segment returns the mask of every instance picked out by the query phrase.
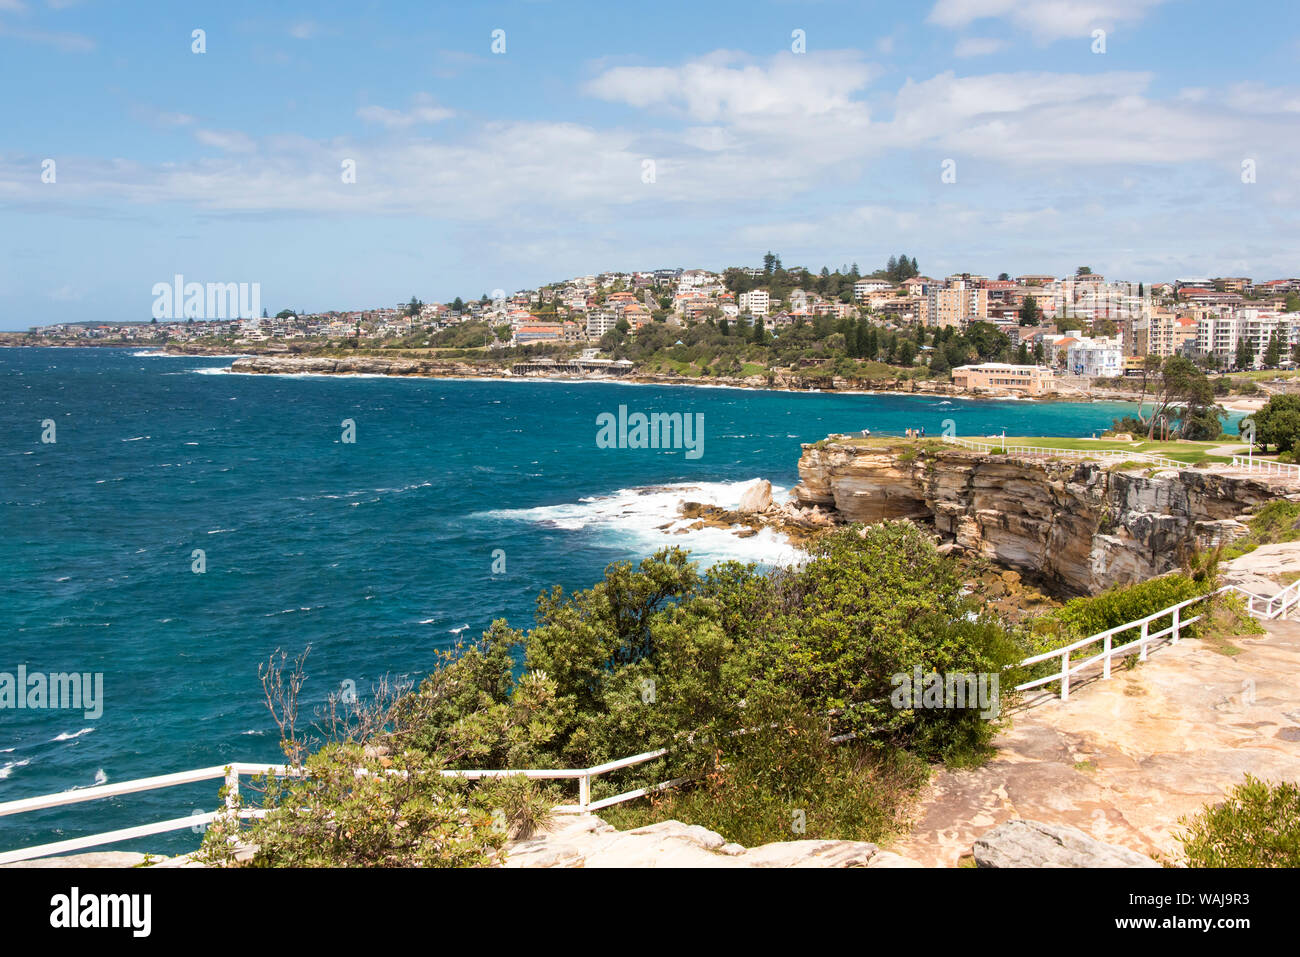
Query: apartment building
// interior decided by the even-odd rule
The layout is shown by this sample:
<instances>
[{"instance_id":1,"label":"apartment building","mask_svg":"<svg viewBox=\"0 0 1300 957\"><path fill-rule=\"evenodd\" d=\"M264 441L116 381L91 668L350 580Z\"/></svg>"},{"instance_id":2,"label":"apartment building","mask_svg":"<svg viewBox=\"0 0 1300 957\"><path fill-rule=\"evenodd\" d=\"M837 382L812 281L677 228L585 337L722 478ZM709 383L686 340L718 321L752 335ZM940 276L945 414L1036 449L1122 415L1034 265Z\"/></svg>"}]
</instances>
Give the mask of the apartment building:
<instances>
[{"instance_id":1,"label":"apartment building","mask_svg":"<svg viewBox=\"0 0 1300 957\"><path fill-rule=\"evenodd\" d=\"M927 325L941 327L956 326L964 329L971 322L986 320L988 313L988 293L986 289L976 287L971 281L965 278L948 279L946 286L930 286L927 298L928 308L926 320Z\"/></svg>"},{"instance_id":2,"label":"apartment building","mask_svg":"<svg viewBox=\"0 0 1300 957\"><path fill-rule=\"evenodd\" d=\"M1120 338L1079 338L1066 349L1066 367L1072 374L1097 377L1116 377L1122 375L1124 366L1122 343Z\"/></svg>"},{"instance_id":3,"label":"apartment building","mask_svg":"<svg viewBox=\"0 0 1300 957\"><path fill-rule=\"evenodd\" d=\"M741 293L739 299L739 308L742 313L746 313L756 318L765 318L770 312L770 299L767 290L756 289L748 292Z\"/></svg>"},{"instance_id":4,"label":"apartment building","mask_svg":"<svg viewBox=\"0 0 1300 957\"><path fill-rule=\"evenodd\" d=\"M893 284L886 280L871 278L858 279L854 284L854 298L859 301L866 299L871 294L884 292L893 288Z\"/></svg>"}]
</instances>

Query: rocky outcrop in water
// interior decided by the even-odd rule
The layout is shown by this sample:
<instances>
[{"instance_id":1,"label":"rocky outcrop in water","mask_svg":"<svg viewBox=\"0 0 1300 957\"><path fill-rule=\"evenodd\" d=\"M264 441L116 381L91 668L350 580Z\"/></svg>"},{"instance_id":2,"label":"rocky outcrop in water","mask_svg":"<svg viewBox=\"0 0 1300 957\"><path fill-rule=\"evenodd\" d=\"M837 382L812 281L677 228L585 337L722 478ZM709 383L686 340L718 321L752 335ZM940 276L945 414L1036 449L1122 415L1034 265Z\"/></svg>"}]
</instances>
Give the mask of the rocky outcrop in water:
<instances>
[{"instance_id":1,"label":"rocky outcrop in water","mask_svg":"<svg viewBox=\"0 0 1300 957\"><path fill-rule=\"evenodd\" d=\"M258 355L238 358L232 364L230 371L240 373L283 374L359 374L405 376L479 377L505 375L500 370L483 368L469 363L441 360L388 358L365 356L346 357L276 356Z\"/></svg>"},{"instance_id":2,"label":"rocky outcrop in water","mask_svg":"<svg viewBox=\"0 0 1300 957\"><path fill-rule=\"evenodd\" d=\"M1250 510L1295 489L1270 479L1212 469L1117 469L1082 461L981 453L935 441L886 443L831 440L804 446L794 498L801 504L831 510L839 521L868 523L902 518L932 524L939 535L961 549L1006 566L1030 572L1070 593L1093 593L1111 585L1132 583L1179 568L1192 549L1234 540L1246 531L1242 521Z\"/></svg>"}]
</instances>

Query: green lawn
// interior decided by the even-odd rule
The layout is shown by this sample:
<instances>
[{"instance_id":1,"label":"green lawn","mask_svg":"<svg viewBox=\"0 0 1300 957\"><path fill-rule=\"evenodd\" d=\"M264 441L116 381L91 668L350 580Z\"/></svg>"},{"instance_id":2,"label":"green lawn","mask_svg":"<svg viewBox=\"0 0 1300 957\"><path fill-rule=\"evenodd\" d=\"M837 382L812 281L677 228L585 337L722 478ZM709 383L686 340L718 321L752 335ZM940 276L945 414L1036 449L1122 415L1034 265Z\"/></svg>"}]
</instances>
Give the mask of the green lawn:
<instances>
[{"instance_id":1,"label":"green lawn","mask_svg":"<svg viewBox=\"0 0 1300 957\"><path fill-rule=\"evenodd\" d=\"M1077 450L1097 450L1137 452L1165 457L1193 465L1203 462L1231 462L1231 456L1215 455L1208 454L1209 450L1235 444L1230 442L1210 442L1139 440L1125 442L1109 439L1046 437L1007 437L1007 444ZM1240 443L1241 452L1245 451L1245 443Z\"/></svg>"},{"instance_id":2,"label":"green lawn","mask_svg":"<svg viewBox=\"0 0 1300 957\"><path fill-rule=\"evenodd\" d=\"M1073 450L1119 451L1138 452L1162 456L1192 465L1207 462L1227 463L1231 460L1230 456L1208 454L1210 449L1233 444L1227 442L1151 441L1142 440L1127 442L1108 439L1006 436L1007 446L1027 446ZM873 436L869 438L851 438L840 442L860 447L884 448L909 443L909 439L889 436ZM999 439L979 436L966 436L973 441L999 445ZM940 439L928 435L923 441L928 446L939 447Z\"/></svg>"}]
</instances>

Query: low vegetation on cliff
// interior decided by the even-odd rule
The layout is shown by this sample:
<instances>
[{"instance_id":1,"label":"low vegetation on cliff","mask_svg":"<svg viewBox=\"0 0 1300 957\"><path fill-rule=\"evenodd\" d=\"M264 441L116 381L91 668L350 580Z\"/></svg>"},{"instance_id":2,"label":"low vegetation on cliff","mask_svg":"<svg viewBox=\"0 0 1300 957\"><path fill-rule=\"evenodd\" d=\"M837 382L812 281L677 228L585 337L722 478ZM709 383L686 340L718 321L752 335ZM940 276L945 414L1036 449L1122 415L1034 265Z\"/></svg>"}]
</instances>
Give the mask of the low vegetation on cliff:
<instances>
[{"instance_id":1,"label":"low vegetation on cliff","mask_svg":"<svg viewBox=\"0 0 1300 957\"><path fill-rule=\"evenodd\" d=\"M334 741L307 759L311 775L267 788L271 813L251 825L241 839L259 846L255 863L474 864L490 858L507 832L534 827L546 802L534 786L517 779L514 794L441 776L443 770L473 768L578 768L665 747L663 758L594 780L593 799L676 778L687 779L682 788L623 812L627 821L676 816L748 843L809 837L878 839L892 830L906 798L924 779L929 761L971 761L987 751L999 702L965 701L956 707L898 699L899 675L998 675L1023 654L1022 646L965 591L961 569L910 522L842 529L819 539L802 568L767 571L727 562L702 573L681 549L665 549L638 564L612 564L601 583L567 596L559 588L538 597L537 625L525 634L498 620L479 641L446 658L418 688L384 703L360 706L330 726ZM287 753L295 762L311 748L283 719ZM267 697L280 715L297 711L274 689ZM231 835L214 827L208 846L220 850Z\"/></svg>"},{"instance_id":2,"label":"low vegetation on cliff","mask_svg":"<svg viewBox=\"0 0 1300 957\"><path fill-rule=\"evenodd\" d=\"M1247 775L1245 781L1232 790L1224 802L1206 808L1189 820L1182 821L1184 829L1180 836L1188 866L1218 868L1300 867L1300 785L1285 782L1272 784Z\"/></svg>"},{"instance_id":3,"label":"low vegetation on cliff","mask_svg":"<svg viewBox=\"0 0 1300 957\"><path fill-rule=\"evenodd\" d=\"M594 778L592 801L676 779L678 786L601 811L616 826L636 826L671 818L704 826L744 845L805 838L880 840L902 828L911 799L936 761L959 765L982 761L1024 671L1015 664L1026 655L1132 620L1207 591L1215 573L1210 559L1189 570L1071 602L1026 626L1000 621L967 585L965 569L911 522L841 527L815 540L802 567L768 570L726 562L702 572L682 549L664 549L639 563L612 564L595 586L566 595L559 587L538 597L536 625L525 633L497 620L479 640L446 653L416 689L380 688L364 702L331 700L325 718L326 743L306 740L295 727L301 664L289 677L272 666L262 675L269 704L283 731L286 756L305 773L262 782L264 816L248 824L219 819L204 844L210 860L224 861L239 843L257 846L253 865L476 866L494 862L507 839L537 829L557 803L574 802L573 784L511 777L472 781L445 774L453 770L583 768L664 748L666 755ZM969 698L941 690L951 675L971 678ZM930 676L942 678L933 698Z\"/></svg>"}]
</instances>

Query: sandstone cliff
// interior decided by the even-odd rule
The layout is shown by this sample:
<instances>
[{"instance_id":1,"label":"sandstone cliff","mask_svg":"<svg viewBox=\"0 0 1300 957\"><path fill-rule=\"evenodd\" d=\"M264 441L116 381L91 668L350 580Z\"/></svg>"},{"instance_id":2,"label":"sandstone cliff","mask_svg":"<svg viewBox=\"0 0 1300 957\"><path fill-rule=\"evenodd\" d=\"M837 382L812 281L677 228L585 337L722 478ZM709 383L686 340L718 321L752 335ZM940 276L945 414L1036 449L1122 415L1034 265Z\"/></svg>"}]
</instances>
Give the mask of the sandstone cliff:
<instances>
[{"instance_id":1,"label":"sandstone cliff","mask_svg":"<svg viewBox=\"0 0 1300 957\"><path fill-rule=\"evenodd\" d=\"M938 533L960 547L1007 566L1036 573L1070 593L1093 593L1113 584L1127 584L1176 569L1192 548L1233 540L1246 530L1239 520L1252 509L1291 490L1267 479L1213 469L1147 470L1112 470L1103 465L1076 461L980 453L939 443L829 441L805 446L799 464L801 482L793 491L798 503L829 508L843 521L866 523L903 518L932 523Z\"/></svg>"}]
</instances>

